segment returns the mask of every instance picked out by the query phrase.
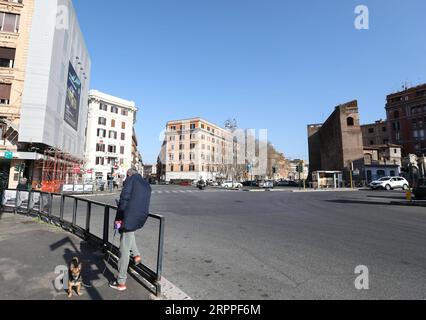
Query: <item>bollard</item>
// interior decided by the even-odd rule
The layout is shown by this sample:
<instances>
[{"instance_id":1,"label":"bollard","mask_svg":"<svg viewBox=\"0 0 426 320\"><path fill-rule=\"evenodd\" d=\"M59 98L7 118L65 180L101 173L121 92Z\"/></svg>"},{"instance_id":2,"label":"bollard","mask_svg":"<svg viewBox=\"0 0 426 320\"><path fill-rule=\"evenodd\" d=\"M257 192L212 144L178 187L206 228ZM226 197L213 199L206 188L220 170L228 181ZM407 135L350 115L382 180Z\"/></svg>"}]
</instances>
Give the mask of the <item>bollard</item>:
<instances>
[{"instance_id":1,"label":"bollard","mask_svg":"<svg viewBox=\"0 0 426 320\"><path fill-rule=\"evenodd\" d=\"M411 202L412 200L412 194L410 190L406 192L406 200Z\"/></svg>"}]
</instances>

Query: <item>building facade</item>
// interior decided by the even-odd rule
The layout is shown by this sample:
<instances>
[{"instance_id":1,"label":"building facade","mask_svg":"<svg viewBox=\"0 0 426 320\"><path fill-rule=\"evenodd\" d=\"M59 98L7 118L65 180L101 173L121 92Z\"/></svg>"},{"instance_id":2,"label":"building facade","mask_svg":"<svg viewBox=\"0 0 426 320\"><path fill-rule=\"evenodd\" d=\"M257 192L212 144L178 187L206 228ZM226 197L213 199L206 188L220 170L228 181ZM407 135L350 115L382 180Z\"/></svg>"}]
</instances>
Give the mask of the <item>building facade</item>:
<instances>
[{"instance_id":1,"label":"building facade","mask_svg":"<svg viewBox=\"0 0 426 320\"><path fill-rule=\"evenodd\" d=\"M165 137L160 155L159 164L161 178L168 182L185 180L190 181L202 179L206 180L210 179L214 180L223 178L229 174L227 164L232 163L228 157L232 157L233 152L232 135L229 131L205 120L200 118L172 121L168 122L166 126Z\"/></svg>"},{"instance_id":2,"label":"building facade","mask_svg":"<svg viewBox=\"0 0 426 320\"><path fill-rule=\"evenodd\" d=\"M133 135L137 109L134 102L112 96L95 90L91 90L89 96L89 109L87 127L87 134L85 152L85 169L90 172L87 178L91 180L102 181L114 180L118 183L122 182L126 175L127 170L132 167L134 160L134 142Z\"/></svg>"},{"instance_id":3,"label":"building facade","mask_svg":"<svg viewBox=\"0 0 426 320\"><path fill-rule=\"evenodd\" d=\"M1 163L2 181L8 180L9 187L16 187L20 177L28 177L33 187L40 187L47 191L59 191L58 186L66 180L75 178L75 168L81 166L83 158L87 111L87 100L90 77L91 61L71 0L25 0L23 1L0 1L0 41L3 48L0 59L2 66L0 73L0 114L2 139Z\"/></svg>"},{"instance_id":4,"label":"building facade","mask_svg":"<svg viewBox=\"0 0 426 320\"><path fill-rule=\"evenodd\" d=\"M292 181L301 180L306 180L308 179L309 171L309 166L308 162L303 160L297 159L292 159L294 160L289 160L289 171L288 176L287 178ZM298 172L297 170L301 163L303 164L303 172Z\"/></svg>"},{"instance_id":5,"label":"building facade","mask_svg":"<svg viewBox=\"0 0 426 320\"><path fill-rule=\"evenodd\" d=\"M143 176L144 176L144 169L142 156L138 149L138 142L135 130L133 128L132 143L132 168L136 170L137 172Z\"/></svg>"},{"instance_id":6,"label":"building facade","mask_svg":"<svg viewBox=\"0 0 426 320\"><path fill-rule=\"evenodd\" d=\"M364 146L364 167L363 174L367 183L368 183L386 176L398 176L401 174L402 158L402 147L399 145L388 144L384 145L380 145Z\"/></svg>"},{"instance_id":7,"label":"building facade","mask_svg":"<svg viewBox=\"0 0 426 320\"><path fill-rule=\"evenodd\" d=\"M383 120L379 120L372 124L361 125L363 141L363 146L369 146L387 144L390 142L389 131L387 122Z\"/></svg>"},{"instance_id":8,"label":"building facade","mask_svg":"<svg viewBox=\"0 0 426 320\"><path fill-rule=\"evenodd\" d=\"M426 83L412 88L405 88L405 90L387 96L387 102L386 106L387 118L390 134L390 142L395 144L402 145L403 155L414 154L420 156L426 153Z\"/></svg>"},{"instance_id":9,"label":"building facade","mask_svg":"<svg viewBox=\"0 0 426 320\"><path fill-rule=\"evenodd\" d=\"M342 171L344 175L344 179L348 180L348 173L353 167L361 169L363 157L363 146L358 107L357 100L337 106L333 112L324 124L320 124L308 125L309 163L310 173L317 171Z\"/></svg>"}]
</instances>

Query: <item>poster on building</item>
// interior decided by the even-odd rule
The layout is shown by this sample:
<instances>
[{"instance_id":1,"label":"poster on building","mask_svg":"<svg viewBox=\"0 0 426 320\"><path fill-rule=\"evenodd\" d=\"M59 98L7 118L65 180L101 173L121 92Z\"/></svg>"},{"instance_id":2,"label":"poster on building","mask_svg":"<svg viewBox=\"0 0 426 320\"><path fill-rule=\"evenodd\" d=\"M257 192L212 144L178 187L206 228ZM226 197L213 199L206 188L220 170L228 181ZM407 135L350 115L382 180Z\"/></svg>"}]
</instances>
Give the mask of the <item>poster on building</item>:
<instances>
[{"instance_id":1,"label":"poster on building","mask_svg":"<svg viewBox=\"0 0 426 320\"><path fill-rule=\"evenodd\" d=\"M78 130L78 124L80 104L81 88L81 83L71 63L69 63L68 77L67 86L66 98L65 113L65 119L64 117L65 122L71 126L74 130Z\"/></svg>"}]
</instances>

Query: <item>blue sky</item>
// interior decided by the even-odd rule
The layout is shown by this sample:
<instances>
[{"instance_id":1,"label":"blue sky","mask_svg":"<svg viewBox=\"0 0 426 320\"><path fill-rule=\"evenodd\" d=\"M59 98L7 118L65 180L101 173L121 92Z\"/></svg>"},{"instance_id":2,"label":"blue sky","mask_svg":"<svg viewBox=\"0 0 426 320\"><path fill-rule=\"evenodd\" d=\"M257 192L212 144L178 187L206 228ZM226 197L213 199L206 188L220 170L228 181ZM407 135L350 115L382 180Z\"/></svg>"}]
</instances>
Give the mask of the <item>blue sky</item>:
<instances>
[{"instance_id":1,"label":"blue sky","mask_svg":"<svg viewBox=\"0 0 426 320\"><path fill-rule=\"evenodd\" d=\"M160 148L159 135L168 120L200 116L221 126L229 118L236 118L241 128L268 129L269 140L288 157L308 157L306 124L323 122L337 105L355 99L359 101L362 124L385 118L385 96L400 89L404 82L414 85L426 82L425 0L297 0L138 0L121 2L106 0L73 0L92 60L92 88L135 101L140 108L136 128L145 163L155 162ZM354 26L356 5L366 4L370 11L370 30L356 30Z\"/></svg>"}]
</instances>

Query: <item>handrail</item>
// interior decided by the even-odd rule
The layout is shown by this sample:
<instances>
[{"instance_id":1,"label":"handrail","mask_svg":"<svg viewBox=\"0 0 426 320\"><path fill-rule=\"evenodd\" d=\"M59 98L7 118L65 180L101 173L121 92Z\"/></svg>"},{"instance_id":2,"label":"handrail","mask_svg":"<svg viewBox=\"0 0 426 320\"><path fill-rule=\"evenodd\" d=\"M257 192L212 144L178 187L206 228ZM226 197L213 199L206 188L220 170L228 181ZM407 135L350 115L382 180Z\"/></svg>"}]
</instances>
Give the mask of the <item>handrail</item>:
<instances>
[{"instance_id":1,"label":"handrail","mask_svg":"<svg viewBox=\"0 0 426 320\"><path fill-rule=\"evenodd\" d=\"M109 229L110 231L109 219L111 210L118 210L117 206L110 205L76 196L56 193L51 193L39 191L20 191L13 189L5 189L2 194L1 201L1 205L2 209L12 209L12 213L28 214L26 215L34 214L46 219L49 223L58 224L65 230L72 232L77 236L85 240L91 240L100 245L105 253L119 254L119 248L109 242ZM151 284L155 289L153 292L159 297L161 293L161 287L160 283L162 275L162 267L164 239L164 230L165 220L164 216L150 213L148 217L159 221L158 239L156 261L156 269L152 270L148 267L142 264L131 267L135 272ZM91 233L90 224L92 217L92 210L93 206L97 206L104 208L103 225L103 234L102 239ZM79 202L86 203L85 210L86 216L84 229L77 225L77 218L79 214ZM73 199L72 212L72 221L68 221L64 219L65 199ZM53 215L53 199L60 197L59 215ZM26 207L21 206L23 202L21 198L22 194L29 195L24 201L27 201ZM9 205L5 195L12 195L16 194ZM34 194L39 194L38 202L36 203L34 199ZM47 198L47 203L43 203L43 197ZM35 208L37 203L38 209ZM47 208L47 212L43 211Z\"/></svg>"}]
</instances>

